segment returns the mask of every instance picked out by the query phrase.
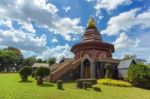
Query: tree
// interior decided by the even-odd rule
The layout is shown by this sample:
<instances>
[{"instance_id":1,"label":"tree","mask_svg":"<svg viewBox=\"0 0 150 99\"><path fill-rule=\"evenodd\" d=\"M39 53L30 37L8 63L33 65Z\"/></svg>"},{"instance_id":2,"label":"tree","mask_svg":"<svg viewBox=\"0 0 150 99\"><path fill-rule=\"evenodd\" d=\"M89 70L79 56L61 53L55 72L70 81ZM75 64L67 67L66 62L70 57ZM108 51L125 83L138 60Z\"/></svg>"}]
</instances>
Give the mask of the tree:
<instances>
[{"instance_id":1,"label":"tree","mask_svg":"<svg viewBox=\"0 0 150 99\"><path fill-rule=\"evenodd\" d=\"M17 56L20 58L23 58L23 56L20 50L16 48L12 47L7 47L9 48L5 48L4 50L8 50L13 51L16 55Z\"/></svg>"},{"instance_id":2,"label":"tree","mask_svg":"<svg viewBox=\"0 0 150 99\"><path fill-rule=\"evenodd\" d=\"M28 66L32 66L36 61L36 57L33 56L33 57L26 58L24 61L24 65Z\"/></svg>"},{"instance_id":3,"label":"tree","mask_svg":"<svg viewBox=\"0 0 150 99\"><path fill-rule=\"evenodd\" d=\"M29 77L32 73L32 68L28 66L24 66L24 68L23 66L19 72L20 76L22 80L23 81L27 81L28 79L28 75Z\"/></svg>"},{"instance_id":4,"label":"tree","mask_svg":"<svg viewBox=\"0 0 150 99\"><path fill-rule=\"evenodd\" d=\"M138 56L134 55L125 54L123 59L134 59L136 63L140 64L144 64L146 61L145 59L138 58L136 57Z\"/></svg>"},{"instance_id":5,"label":"tree","mask_svg":"<svg viewBox=\"0 0 150 99\"><path fill-rule=\"evenodd\" d=\"M15 67L14 65L15 69L16 70L18 71L21 67L23 64L23 56L20 50L16 48L12 47L9 47L2 50L4 50L13 51L17 57L16 58Z\"/></svg>"},{"instance_id":6,"label":"tree","mask_svg":"<svg viewBox=\"0 0 150 99\"><path fill-rule=\"evenodd\" d=\"M136 59L138 57L135 55L125 54L123 59Z\"/></svg>"},{"instance_id":7,"label":"tree","mask_svg":"<svg viewBox=\"0 0 150 99\"><path fill-rule=\"evenodd\" d=\"M56 62L56 58L52 57L53 58L49 58L48 61L49 65L55 64Z\"/></svg>"},{"instance_id":8,"label":"tree","mask_svg":"<svg viewBox=\"0 0 150 99\"><path fill-rule=\"evenodd\" d=\"M105 77L108 78L112 78L112 71L111 64L107 63L108 64L105 64L106 73Z\"/></svg>"},{"instance_id":9,"label":"tree","mask_svg":"<svg viewBox=\"0 0 150 99\"><path fill-rule=\"evenodd\" d=\"M132 65L128 70L127 76L127 80L133 84L133 85L142 87L146 88L150 88L150 69L147 65L141 64L134 64L136 65Z\"/></svg>"},{"instance_id":10,"label":"tree","mask_svg":"<svg viewBox=\"0 0 150 99\"><path fill-rule=\"evenodd\" d=\"M36 62L39 63L43 63L43 60L41 59L37 59Z\"/></svg>"},{"instance_id":11,"label":"tree","mask_svg":"<svg viewBox=\"0 0 150 99\"><path fill-rule=\"evenodd\" d=\"M15 63L16 63L18 58L17 57L14 51L8 50L0 50L0 62L1 66L0 64L1 68L1 71L6 71L7 72L11 71L14 66L15 68Z\"/></svg>"},{"instance_id":12,"label":"tree","mask_svg":"<svg viewBox=\"0 0 150 99\"><path fill-rule=\"evenodd\" d=\"M36 72L37 82L38 86L39 85L43 84L43 79L42 81L43 77L44 77L49 75L50 73L50 69L45 67L39 67Z\"/></svg>"}]
</instances>

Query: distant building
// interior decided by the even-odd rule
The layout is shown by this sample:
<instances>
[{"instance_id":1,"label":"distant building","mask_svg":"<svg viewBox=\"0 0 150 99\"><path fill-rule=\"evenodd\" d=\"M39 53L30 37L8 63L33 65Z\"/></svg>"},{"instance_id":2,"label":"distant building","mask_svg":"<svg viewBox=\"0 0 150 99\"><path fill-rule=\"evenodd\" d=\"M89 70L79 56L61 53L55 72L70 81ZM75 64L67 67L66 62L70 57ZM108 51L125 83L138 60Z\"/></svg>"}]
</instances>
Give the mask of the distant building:
<instances>
[{"instance_id":1,"label":"distant building","mask_svg":"<svg viewBox=\"0 0 150 99\"><path fill-rule=\"evenodd\" d=\"M127 75L127 72L130 66L132 66L132 65L137 63L132 59L129 59L127 60L121 60L117 68L118 68L118 76L120 79L124 79Z\"/></svg>"},{"instance_id":2,"label":"distant building","mask_svg":"<svg viewBox=\"0 0 150 99\"><path fill-rule=\"evenodd\" d=\"M49 64L47 63L35 63L32 65L32 69L33 68L45 67L49 68Z\"/></svg>"}]
</instances>

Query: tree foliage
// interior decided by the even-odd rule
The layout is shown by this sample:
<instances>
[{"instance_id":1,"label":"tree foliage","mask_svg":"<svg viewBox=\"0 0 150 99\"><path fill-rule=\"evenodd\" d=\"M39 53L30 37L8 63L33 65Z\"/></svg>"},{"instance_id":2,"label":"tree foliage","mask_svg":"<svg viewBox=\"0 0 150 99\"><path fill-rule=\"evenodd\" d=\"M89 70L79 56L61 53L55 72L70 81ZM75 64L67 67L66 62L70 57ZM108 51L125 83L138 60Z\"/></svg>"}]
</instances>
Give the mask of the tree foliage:
<instances>
[{"instance_id":1,"label":"tree foliage","mask_svg":"<svg viewBox=\"0 0 150 99\"><path fill-rule=\"evenodd\" d=\"M56 58L52 57L53 58L49 58L48 61L49 65L55 64L56 62Z\"/></svg>"},{"instance_id":2,"label":"tree foliage","mask_svg":"<svg viewBox=\"0 0 150 99\"><path fill-rule=\"evenodd\" d=\"M133 85L137 86L146 87L150 88L150 69L147 65L141 64L137 64L132 66L131 66L128 71L127 76L127 80L128 78L129 82L133 83Z\"/></svg>"},{"instance_id":3,"label":"tree foliage","mask_svg":"<svg viewBox=\"0 0 150 99\"><path fill-rule=\"evenodd\" d=\"M43 60L42 59L38 59L37 58L36 63L43 63Z\"/></svg>"},{"instance_id":4,"label":"tree foliage","mask_svg":"<svg viewBox=\"0 0 150 99\"><path fill-rule=\"evenodd\" d=\"M0 50L0 68L1 66L0 70L3 71L4 71L4 70L8 72L13 70L18 71L22 65L23 63L23 56L20 50L16 48L12 47L7 47L9 48L6 48L2 50Z\"/></svg>"},{"instance_id":5,"label":"tree foliage","mask_svg":"<svg viewBox=\"0 0 150 99\"><path fill-rule=\"evenodd\" d=\"M14 51L6 50L0 50L0 63L1 71L4 71L5 68L6 71L10 71L13 66L14 68L15 63L17 62L18 58L15 53Z\"/></svg>"},{"instance_id":6,"label":"tree foliage","mask_svg":"<svg viewBox=\"0 0 150 99\"><path fill-rule=\"evenodd\" d=\"M36 57L32 56L34 57L31 57L24 59L24 65L28 66L32 66L36 61Z\"/></svg>"},{"instance_id":7,"label":"tree foliage","mask_svg":"<svg viewBox=\"0 0 150 99\"><path fill-rule=\"evenodd\" d=\"M32 68L28 66L24 66L24 68L23 66L19 72L20 76L22 79L22 81L27 81L28 75L29 77L32 73Z\"/></svg>"},{"instance_id":8,"label":"tree foliage","mask_svg":"<svg viewBox=\"0 0 150 99\"><path fill-rule=\"evenodd\" d=\"M123 59L136 59L138 57L135 55L125 54Z\"/></svg>"},{"instance_id":9,"label":"tree foliage","mask_svg":"<svg viewBox=\"0 0 150 99\"><path fill-rule=\"evenodd\" d=\"M36 76L44 77L49 75L50 73L50 69L45 67L39 67L36 72Z\"/></svg>"},{"instance_id":10,"label":"tree foliage","mask_svg":"<svg viewBox=\"0 0 150 99\"><path fill-rule=\"evenodd\" d=\"M13 51L16 55L17 56L20 58L23 58L23 56L20 50L16 48L12 47L7 47L9 48L5 48L4 50L8 50Z\"/></svg>"}]
</instances>

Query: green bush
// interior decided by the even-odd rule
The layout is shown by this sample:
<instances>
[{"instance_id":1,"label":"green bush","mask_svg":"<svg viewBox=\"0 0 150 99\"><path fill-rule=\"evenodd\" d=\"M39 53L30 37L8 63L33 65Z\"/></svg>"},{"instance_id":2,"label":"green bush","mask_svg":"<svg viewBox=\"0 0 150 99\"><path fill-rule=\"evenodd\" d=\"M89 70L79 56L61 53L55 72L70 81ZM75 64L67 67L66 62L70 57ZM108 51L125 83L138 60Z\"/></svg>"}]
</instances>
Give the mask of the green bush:
<instances>
[{"instance_id":1,"label":"green bush","mask_svg":"<svg viewBox=\"0 0 150 99\"><path fill-rule=\"evenodd\" d=\"M87 83L88 82L83 82L83 89L87 90L86 89L88 88Z\"/></svg>"},{"instance_id":2,"label":"green bush","mask_svg":"<svg viewBox=\"0 0 150 99\"><path fill-rule=\"evenodd\" d=\"M36 72L37 81L37 85L43 84L43 79L42 81L43 77L44 77L49 75L50 73L50 69L45 67L39 67Z\"/></svg>"},{"instance_id":3,"label":"green bush","mask_svg":"<svg viewBox=\"0 0 150 99\"><path fill-rule=\"evenodd\" d=\"M57 88L59 89L63 89L63 85L62 80L58 80L57 83Z\"/></svg>"},{"instance_id":4,"label":"green bush","mask_svg":"<svg viewBox=\"0 0 150 99\"><path fill-rule=\"evenodd\" d=\"M50 73L50 69L45 67L39 67L36 72L36 76L39 76L44 77L49 75Z\"/></svg>"},{"instance_id":5,"label":"green bush","mask_svg":"<svg viewBox=\"0 0 150 99\"><path fill-rule=\"evenodd\" d=\"M24 66L24 68L23 66L19 72L20 76L22 80L23 81L27 81L28 79L28 75L29 77L32 73L32 68L28 66Z\"/></svg>"},{"instance_id":6,"label":"green bush","mask_svg":"<svg viewBox=\"0 0 150 99\"><path fill-rule=\"evenodd\" d=\"M126 87L130 87L132 85L130 83L123 81L119 80L107 79L102 79L98 80L98 83L105 85L115 86Z\"/></svg>"},{"instance_id":7,"label":"green bush","mask_svg":"<svg viewBox=\"0 0 150 99\"><path fill-rule=\"evenodd\" d=\"M150 88L150 68L147 66L143 64L138 64L131 66L128 71L127 76L127 80L133 84L133 85L146 88Z\"/></svg>"},{"instance_id":8,"label":"green bush","mask_svg":"<svg viewBox=\"0 0 150 99\"><path fill-rule=\"evenodd\" d=\"M87 82L88 85L86 86L90 87L94 84L98 83L97 82L97 80L95 79L79 79L75 82L77 82L77 88L83 88L83 83L86 82Z\"/></svg>"}]
</instances>

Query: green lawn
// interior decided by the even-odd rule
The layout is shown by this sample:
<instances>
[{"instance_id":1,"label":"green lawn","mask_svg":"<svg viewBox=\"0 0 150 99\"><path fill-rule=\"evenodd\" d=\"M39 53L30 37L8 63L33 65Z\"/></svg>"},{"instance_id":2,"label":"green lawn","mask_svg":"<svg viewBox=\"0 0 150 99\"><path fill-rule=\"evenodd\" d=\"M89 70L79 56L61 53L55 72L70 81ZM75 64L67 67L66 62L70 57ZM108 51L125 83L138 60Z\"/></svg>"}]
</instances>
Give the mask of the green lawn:
<instances>
[{"instance_id":1,"label":"green lawn","mask_svg":"<svg viewBox=\"0 0 150 99\"><path fill-rule=\"evenodd\" d=\"M132 87L128 88L120 87L116 87L100 85L95 85L101 88L102 92L96 92L90 89L91 90L87 90L77 89L76 90L75 83L64 83L64 90L59 90L57 89L55 84L46 83L42 86L37 86L35 80L31 78L28 80L31 80L27 83L20 82L20 79L18 74L12 73L8 73L10 74L0 74L0 99L150 99L150 90L148 90Z\"/></svg>"}]
</instances>

